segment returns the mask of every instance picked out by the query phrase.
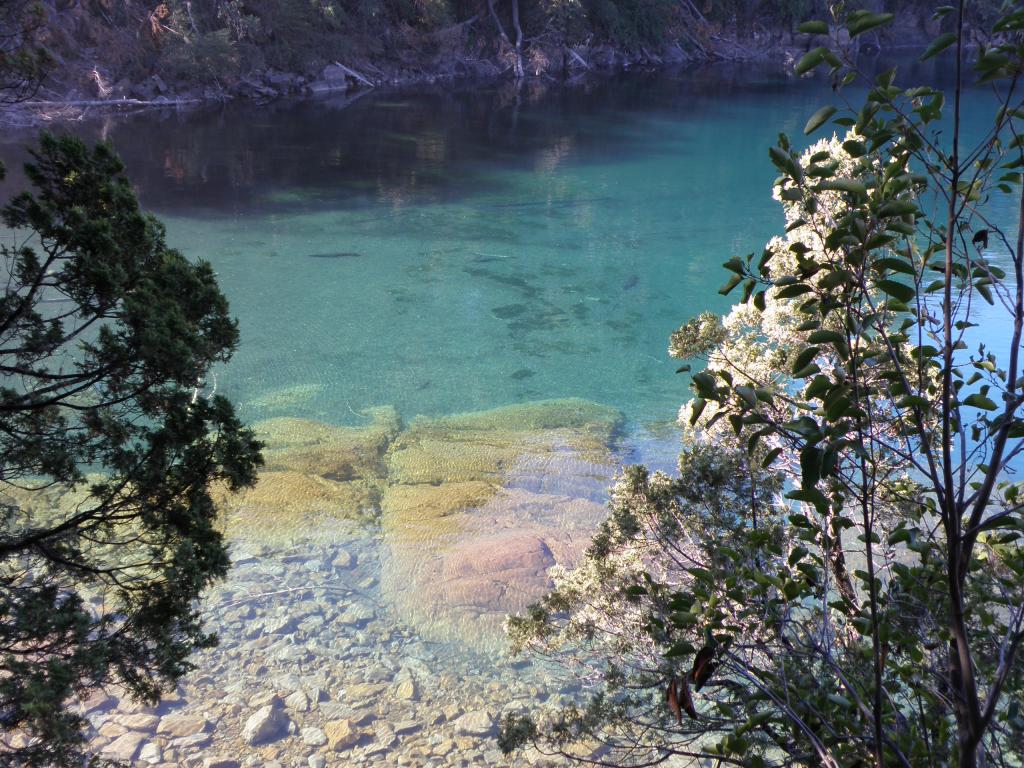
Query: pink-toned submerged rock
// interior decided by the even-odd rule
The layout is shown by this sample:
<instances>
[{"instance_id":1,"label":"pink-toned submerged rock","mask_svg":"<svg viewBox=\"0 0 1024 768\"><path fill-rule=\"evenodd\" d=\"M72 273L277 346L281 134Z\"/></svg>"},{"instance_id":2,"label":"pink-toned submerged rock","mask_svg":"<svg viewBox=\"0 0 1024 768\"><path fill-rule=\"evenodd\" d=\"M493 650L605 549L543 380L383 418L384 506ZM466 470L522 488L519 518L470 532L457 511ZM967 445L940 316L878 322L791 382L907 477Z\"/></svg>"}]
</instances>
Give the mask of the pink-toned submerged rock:
<instances>
[{"instance_id":1,"label":"pink-toned submerged rock","mask_svg":"<svg viewBox=\"0 0 1024 768\"><path fill-rule=\"evenodd\" d=\"M589 543L592 531L605 514L604 506L588 499L533 493L519 489L502 489L478 509L465 510L448 518L457 534L450 532L431 541L392 539L384 569L384 585L400 614L425 637L458 642L482 648L500 647L503 642L501 628L506 614L523 611L551 588L548 570L556 564L570 568Z\"/></svg>"},{"instance_id":2,"label":"pink-toned submerged rock","mask_svg":"<svg viewBox=\"0 0 1024 768\"><path fill-rule=\"evenodd\" d=\"M602 501L616 465L608 446L619 420L618 412L586 401L569 399L538 402L432 420L416 420L391 445L385 458L388 484L382 495L383 527L386 546L381 585L401 616L427 638L453 641L490 649L503 645L501 626L507 613L522 611L551 587L548 571L555 564L570 567L588 544L593 530L606 514Z\"/></svg>"},{"instance_id":3,"label":"pink-toned submerged rock","mask_svg":"<svg viewBox=\"0 0 1024 768\"><path fill-rule=\"evenodd\" d=\"M460 542L442 555L440 565L439 597L451 603L477 607L482 610L505 603L510 587L519 592L539 592L547 587L546 570L556 563L548 544L536 535L519 533L508 535L497 535Z\"/></svg>"}]
</instances>

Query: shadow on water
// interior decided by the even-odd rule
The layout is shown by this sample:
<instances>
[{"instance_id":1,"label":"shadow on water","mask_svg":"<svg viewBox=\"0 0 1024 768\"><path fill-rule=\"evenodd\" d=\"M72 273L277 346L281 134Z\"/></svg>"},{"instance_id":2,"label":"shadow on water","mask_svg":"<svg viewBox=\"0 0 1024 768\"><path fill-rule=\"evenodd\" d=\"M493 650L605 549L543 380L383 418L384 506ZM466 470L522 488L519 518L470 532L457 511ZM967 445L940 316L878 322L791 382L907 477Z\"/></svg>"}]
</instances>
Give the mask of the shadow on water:
<instances>
[{"instance_id":1,"label":"shadow on water","mask_svg":"<svg viewBox=\"0 0 1024 768\"><path fill-rule=\"evenodd\" d=\"M465 84L367 96L356 101L286 100L260 106L239 102L180 113L169 111L99 117L68 127L87 138L113 140L145 204L164 213L220 215L244 209L249 213L308 211L323 208L367 209L367 215L378 221L381 201L397 206L458 201L468 194L502 188L494 167L517 164L525 169L543 165L545 155L556 151L584 164L613 150L618 159L671 150L650 139L650 119L699 121L707 111L721 109L724 95L764 100L792 85L777 66L758 69L717 66L682 70L673 74L636 73L565 87L534 82L517 89L512 83ZM503 203L496 210L508 216L537 205L569 208L591 200L557 200ZM13 171L9 187L20 181L18 150L1 145ZM8 140L23 141L31 134L11 135Z\"/></svg>"}]
</instances>

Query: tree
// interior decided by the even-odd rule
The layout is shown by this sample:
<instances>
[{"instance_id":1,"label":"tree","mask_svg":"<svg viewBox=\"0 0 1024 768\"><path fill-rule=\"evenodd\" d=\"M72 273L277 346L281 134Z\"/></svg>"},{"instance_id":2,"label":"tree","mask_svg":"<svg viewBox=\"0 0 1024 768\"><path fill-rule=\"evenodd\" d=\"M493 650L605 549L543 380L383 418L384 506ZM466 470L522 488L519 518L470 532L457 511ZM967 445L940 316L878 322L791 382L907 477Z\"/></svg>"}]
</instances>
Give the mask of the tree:
<instances>
[{"instance_id":1,"label":"tree","mask_svg":"<svg viewBox=\"0 0 1024 768\"><path fill-rule=\"evenodd\" d=\"M35 190L17 195L2 211L3 222L20 240L0 246L5 286L0 302L0 609L0 760L10 765L82 765L82 719L68 707L71 697L114 684L138 699L154 701L190 668L188 654L215 641L202 628L196 602L205 587L226 573L228 560L210 493L212 482L235 489L253 483L260 447L224 397L207 394L202 386L213 364L228 360L239 335L209 263L192 263L165 243L162 224L140 210L121 163L108 143L90 149L77 139L44 135L25 171Z\"/></svg>"},{"instance_id":2,"label":"tree","mask_svg":"<svg viewBox=\"0 0 1024 768\"><path fill-rule=\"evenodd\" d=\"M769 242L759 260L731 258L725 294L741 285L744 299L723 319L703 314L675 332L669 352L683 359L706 357L707 367L691 377L694 397L680 412L685 437L677 478L629 467L612 493L612 513L577 570L555 574L555 590L526 615L508 621L514 647L551 655L576 669L591 667L580 699L539 715L511 714L502 725L506 750L528 743L612 765L652 765L679 754L744 765L1020 765L1023 719L1024 561L1021 485L1012 474L1024 446L1020 350L1024 325L1024 144L1016 123L1024 114L1016 92L1024 58L1024 10L1013 3L975 54L975 74L999 96L988 133L975 148L960 147L965 1L954 9L953 31L936 38L923 57L955 49L952 119L943 116L944 94L932 87L900 88L893 69L876 77L860 109L823 108L808 119L806 134L832 120L849 132L797 153L784 135L769 154L780 173L774 190L786 213L786 234ZM798 74L825 67L838 90L858 77L853 58L836 46L814 48L796 65ZM838 9L834 23L806 22L803 32L837 35L841 22L851 40L890 21L890 15ZM982 301L1002 311L1007 340L978 331ZM998 198L1016 200L1016 232L992 215Z\"/></svg>"},{"instance_id":3,"label":"tree","mask_svg":"<svg viewBox=\"0 0 1024 768\"><path fill-rule=\"evenodd\" d=\"M49 53L39 40L40 34L45 22L45 12L40 3L30 0L5 0L0 5L0 105L13 103L31 98L36 92L52 60Z\"/></svg>"}]
</instances>

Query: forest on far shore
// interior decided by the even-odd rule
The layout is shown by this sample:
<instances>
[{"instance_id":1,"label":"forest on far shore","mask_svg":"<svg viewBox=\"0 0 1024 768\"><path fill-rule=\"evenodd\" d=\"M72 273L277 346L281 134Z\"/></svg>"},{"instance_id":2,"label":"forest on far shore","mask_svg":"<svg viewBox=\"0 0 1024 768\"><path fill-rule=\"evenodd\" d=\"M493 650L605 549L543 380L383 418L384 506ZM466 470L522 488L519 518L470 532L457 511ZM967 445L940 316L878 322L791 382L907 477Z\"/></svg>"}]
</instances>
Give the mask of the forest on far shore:
<instances>
[{"instance_id":1,"label":"forest on far shore","mask_svg":"<svg viewBox=\"0 0 1024 768\"><path fill-rule=\"evenodd\" d=\"M186 93L208 97L216 93L258 97L305 90L318 81L325 90L427 77L562 76L585 70L692 60L766 58L808 43L793 31L802 20L825 15L825 0L323 0L8 0L0 14L0 57L13 61L27 52L44 51L48 61L40 99L151 99ZM935 4L922 1L871 0L851 4L896 14L896 23L871 43L881 46L927 39L943 23L932 18ZM974 6L967 26L984 26L999 4L994 0Z\"/></svg>"}]
</instances>

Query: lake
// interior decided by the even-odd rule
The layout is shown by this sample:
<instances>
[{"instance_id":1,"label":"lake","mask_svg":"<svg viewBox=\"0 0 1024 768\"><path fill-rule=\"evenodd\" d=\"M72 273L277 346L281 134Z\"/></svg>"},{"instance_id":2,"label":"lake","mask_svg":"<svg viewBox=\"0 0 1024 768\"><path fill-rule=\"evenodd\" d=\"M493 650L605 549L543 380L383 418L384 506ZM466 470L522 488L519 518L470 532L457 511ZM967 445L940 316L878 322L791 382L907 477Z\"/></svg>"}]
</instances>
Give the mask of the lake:
<instances>
[{"instance_id":1,"label":"lake","mask_svg":"<svg viewBox=\"0 0 1024 768\"><path fill-rule=\"evenodd\" d=\"M770 195L774 171L766 152L780 130L799 138L807 117L834 96L822 81L789 79L779 66L716 66L655 74L636 73L579 85L512 84L405 90L346 99L272 103L94 118L71 127L83 136L110 138L124 158L143 204L166 223L169 242L190 256L211 261L240 324L242 341L235 358L205 385L230 397L267 443L267 468L256 490L223 502L236 565L229 580L211 593L207 612L223 641L158 709L133 706L104 695L86 701L97 750L142 764L199 765L210 756L246 765L505 765L492 737L501 711L579 692L535 666L504 658L500 619L542 595L550 565L571 565L604 513L608 484L624 461L671 470L678 445L672 421L690 390L666 352L670 332L699 311L725 311L723 260L759 249L784 223ZM964 112L977 132L989 116L981 96L971 93ZM7 159L17 155L12 134L4 139ZM539 754L516 759L543 765Z\"/></svg>"}]
</instances>

